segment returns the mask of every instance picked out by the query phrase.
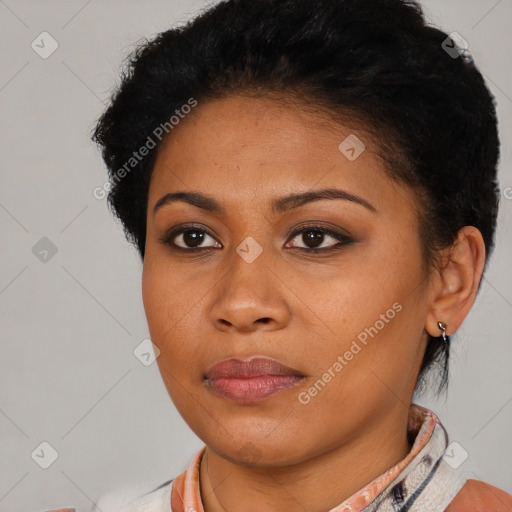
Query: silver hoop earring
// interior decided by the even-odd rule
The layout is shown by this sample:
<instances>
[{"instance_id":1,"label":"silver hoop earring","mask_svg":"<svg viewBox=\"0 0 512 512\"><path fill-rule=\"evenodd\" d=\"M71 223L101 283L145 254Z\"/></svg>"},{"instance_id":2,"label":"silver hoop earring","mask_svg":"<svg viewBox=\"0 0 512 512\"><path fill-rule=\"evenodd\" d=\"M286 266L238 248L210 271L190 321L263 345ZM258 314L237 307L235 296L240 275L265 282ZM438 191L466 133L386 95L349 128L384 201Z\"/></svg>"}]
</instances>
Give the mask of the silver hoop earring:
<instances>
[{"instance_id":1,"label":"silver hoop earring","mask_svg":"<svg viewBox=\"0 0 512 512\"><path fill-rule=\"evenodd\" d=\"M443 340L443 341L446 345L447 339L446 331L447 327L446 324L444 324L441 322L437 322L438 327L442 332L441 336Z\"/></svg>"}]
</instances>

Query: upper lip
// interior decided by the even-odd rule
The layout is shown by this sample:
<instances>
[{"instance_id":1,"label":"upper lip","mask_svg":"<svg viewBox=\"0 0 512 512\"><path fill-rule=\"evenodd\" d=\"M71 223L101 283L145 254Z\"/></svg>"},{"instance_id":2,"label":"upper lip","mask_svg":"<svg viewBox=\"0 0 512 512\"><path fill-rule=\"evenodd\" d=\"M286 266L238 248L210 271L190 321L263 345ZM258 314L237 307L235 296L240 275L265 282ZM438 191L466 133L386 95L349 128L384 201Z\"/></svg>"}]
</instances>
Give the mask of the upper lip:
<instances>
[{"instance_id":1,"label":"upper lip","mask_svg":"<svg viewBox=\"0 0 512 512\"><path fill-rule=\"evenodd\" d=\"M258 356L248 359L242 359L232 358L221 361L210 367L206 374L206 378L210 380L216 378L247 378L266 375L287 375L304 376L301 372L294 368L285 365L273 359L265 357Z\"/></svg>"}]
</instances>

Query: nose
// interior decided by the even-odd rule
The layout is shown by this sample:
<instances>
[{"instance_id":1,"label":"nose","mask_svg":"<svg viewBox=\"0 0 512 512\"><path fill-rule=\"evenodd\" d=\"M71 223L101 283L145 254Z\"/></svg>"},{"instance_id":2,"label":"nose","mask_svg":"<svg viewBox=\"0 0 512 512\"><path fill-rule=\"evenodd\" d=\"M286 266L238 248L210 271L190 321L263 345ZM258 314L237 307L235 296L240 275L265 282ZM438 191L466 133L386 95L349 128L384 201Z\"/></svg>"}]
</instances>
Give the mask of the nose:
<instances>
[{"instance_id":1,"label":"nose","mask_svg":"<svg viewBox=\"0 0 512 512\"><path fill-rule=\"evenodd\" d=\"M277 275L277 270L270 267L270 263L264 255L265 251L254 262L248 263L234 251L229 261L230 269L224 277L220 285L216 289L210 312L210 320L218 330L226 332L249 332L257 330L270 331L282 329L289 321L291 315L289 305L286 299L286 288Z\"/></svg>"}]
</instances>

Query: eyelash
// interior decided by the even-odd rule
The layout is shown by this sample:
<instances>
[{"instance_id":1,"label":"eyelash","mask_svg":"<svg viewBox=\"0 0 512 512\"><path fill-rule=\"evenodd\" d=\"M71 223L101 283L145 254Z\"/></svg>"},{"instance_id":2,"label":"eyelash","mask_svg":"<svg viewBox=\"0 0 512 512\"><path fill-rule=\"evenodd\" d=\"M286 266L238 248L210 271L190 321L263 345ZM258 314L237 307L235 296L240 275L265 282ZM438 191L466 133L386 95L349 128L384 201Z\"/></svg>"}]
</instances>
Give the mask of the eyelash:
<instances>
[{"instance_id":1,"label":"eyelash","mask_svg":"<svg viewBox=\"0 0 512 512\"><path fill-rule=\"evenodd\" d=\"M292 240L302 233L313 231L328 235L339 241L337 244L327 248L318 248L292 247L292 249L296 249L312 253L325 253L338 250L355 242L349 237L339 232L334 231L322 226L316 225L306 225L290 234L287 240ZM213 235L206 230L198 226L190 225L185 225L162 236L158 239L162 244L167 245L173 250L191 253L196 253L218 248L208 247L184 248L176 245L172 240L176 237L188 231L196 231L203 232L215 239Z\"/></svg>"}]
</instances>

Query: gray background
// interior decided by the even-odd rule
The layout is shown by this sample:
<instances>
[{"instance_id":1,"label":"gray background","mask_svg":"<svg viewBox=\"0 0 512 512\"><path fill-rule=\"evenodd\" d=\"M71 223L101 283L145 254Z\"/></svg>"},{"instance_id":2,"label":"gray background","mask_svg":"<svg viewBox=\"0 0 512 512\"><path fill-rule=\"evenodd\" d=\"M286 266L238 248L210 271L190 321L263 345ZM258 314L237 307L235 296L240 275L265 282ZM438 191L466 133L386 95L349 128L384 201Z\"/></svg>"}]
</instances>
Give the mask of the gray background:
<instances>
[{"instance_id":1,"label":"gray background","mask_svg":"<svg viewBox=\"0 0 512 512\"><path fill-rule=\"evenodd\" d=\"M107 176L98 152L89 139L90 131L118 77L121 62L137 41L189 18L207 3L198 0L136 1L1 1L0 5L1 63L0 97L1 107L2 183L0 202L2 265L0 281L1 316L0 395L0 512L18 512L73 505L80 511L90 510L100 494L131 484L157 485L179 474L201 444L175 411L161 380L156 363L145 367L132 352L148 334L141 297L141 266L137 254L124 239L121 226L112 219L105 200L94 199L93 189L104 184ZM512 80L510 63L512 0L430 0L423 3L429 19L449 32L458 31L469 43L469 48L497 99L502 145L500 180L503 192L496 249L474 308L455 340L449 394L445 401L422 396L418 402L434 409L452 436L470 455L462 466L471 478L480 478L512 493L512 344L512 274L509 267L512 250L512 182L510 146L512 123ZM51 56L43 60L30 46L43 30L49 32L60 46ZM58 459L44 471L30 455L45 440L58 452ZM32 250L48 243L46 236L58 251L44 262ZM130 496L137 495L138 487L131 487Z\"/></svg>"}]
</instances>

